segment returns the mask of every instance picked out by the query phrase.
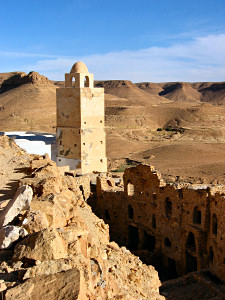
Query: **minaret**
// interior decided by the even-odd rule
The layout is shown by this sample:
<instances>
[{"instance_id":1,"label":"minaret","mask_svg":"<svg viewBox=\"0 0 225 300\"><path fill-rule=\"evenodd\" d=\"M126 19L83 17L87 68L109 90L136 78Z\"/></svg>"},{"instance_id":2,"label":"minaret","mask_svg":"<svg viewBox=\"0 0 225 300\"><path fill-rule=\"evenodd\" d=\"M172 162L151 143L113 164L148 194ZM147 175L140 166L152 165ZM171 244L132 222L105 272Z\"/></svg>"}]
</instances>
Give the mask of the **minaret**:
<instances>
[{"instance_id":1,"label":"minaret","mask_svg":"<svg viewBox=\"0 0 225 300\"><path fill-rule=\"evenodd\" d=\"M76 62L73 66L70 72L65 74L65 88L59 88L56 90L57 106L57 131L56 135L57 145L57 166L64 166L68 165L71 169L81 169L81 173L83 174L95 172L107 172L106 144L104 126L104 88L94 88L94 76L88 72L86 65L82 62Z\"/></svg>"}]
</instances>

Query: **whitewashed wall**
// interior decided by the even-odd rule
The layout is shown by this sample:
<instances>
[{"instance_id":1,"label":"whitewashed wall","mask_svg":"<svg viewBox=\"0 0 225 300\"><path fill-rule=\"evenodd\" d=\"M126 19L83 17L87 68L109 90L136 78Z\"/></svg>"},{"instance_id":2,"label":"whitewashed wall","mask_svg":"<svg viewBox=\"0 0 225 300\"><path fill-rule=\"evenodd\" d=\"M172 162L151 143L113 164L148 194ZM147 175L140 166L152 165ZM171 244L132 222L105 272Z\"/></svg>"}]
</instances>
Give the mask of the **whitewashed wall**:
<instances>
[{"instance_id":1,"label":"whitewashed wall","mask_svg":"<svg viewBox=\"0 0 225 300\"><path fill-rule=\"evenodd\" d=\"M24 132L21 131L17 132L0 132L1 135L6 135L12 138L13 138L17 145L24 149L30 154L36 154L40 155L49 154L50 158L55 161L56 161L56 141L55 134L48 133L32 132Z\"/></svg>"}]
</instances>

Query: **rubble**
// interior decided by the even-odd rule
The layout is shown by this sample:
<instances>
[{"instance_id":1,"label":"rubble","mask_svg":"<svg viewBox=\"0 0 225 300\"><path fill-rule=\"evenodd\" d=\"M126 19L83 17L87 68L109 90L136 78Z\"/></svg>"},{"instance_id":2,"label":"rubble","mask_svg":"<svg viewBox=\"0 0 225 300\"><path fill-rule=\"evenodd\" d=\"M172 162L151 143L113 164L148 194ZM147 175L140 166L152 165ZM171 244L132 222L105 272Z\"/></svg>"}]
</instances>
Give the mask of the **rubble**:
<instances>
[{"instance_id":1,"label":"rubble","mask_svg":"<svg viewBox=\"0 0 225 300\"><path fill-rule=\"evenodd\" d=\"M19 240L20 237L23 238L29 233L23 228L17 226L7 225L9 226L5 226L0 229L0 249L6 249L11 247L15 241Z\"/></svg>"},{"instance_id":2,"label":"rubble","mask_svg":"<svg viewBox=\"0 0 225 300\"><path fill-rule=\"evenodd\" d=\"M68 300L83 299L87 299L87 297L83 298L81 297L82 293L82 288L80 275L80 271L77 269L72 269L72 270L61 272L51 275L45 275L39 276L29 279L23 283L19 285L8 290L5 295L5 300L10 300L14 299L21 300L30 299L34 300L45 299L63 299Z\"/></svg>"},{"instance_id":3,"label":"rubble","mask_svg":"<svg viewBox=\"0 0 225 300\"><path fill-rule=\"evenodd\" d=\"M15 260L20 260L25 262L28 261L37 261L35 260L41 261L58 259L67 257L67 243L61 238L59 234L54 228L48 228L31 234L16 245L13 258Z\"/></svg>"},{"instance_id":4,"label":"rubble","mask_svg":"<svg viewBox=\"0 0 225 300\"><path fill-rule=\"evenodd\" d=\"M14 197L5 207L0 214L0 227L4 226L8 224L20 213L24 210L28 210L32 199L33 193L33 192L30 186L24 185L18 188Z\"/></svg>"},{"instance_id":5,"label":"rubble","mask_svg":"<svg viewBox=\"0 0 225 300\"><path fill-rule=\"evenodd\" d=\"M20 197L28 201L23 201L24 205L19 205L19 209L15 209L7 226L12 227L27 233L26 237L19 235L19 239L15 240L7 250L9 254L0 252L3 261L0 267L0 276L5 279L1 284L5 300L11 300L46 299L50 300L61 299L138 299L165 299L159 295L159 288L161 284L157 273L153 267L144 265L141 261L127 250L121 249L116 243L109 240L109 226L95 215L85 200L91 194L90 187L91 178L87 176L73 177L69 175L60 174L54 162L50 161L46 156L39 157L35 156L31 164L29 174L19 182L19 191L27 190L30 197ZM83 193L79 186L84 186ZM85 189L89 184L89 189Z\"/></svg>"}]
</instances>

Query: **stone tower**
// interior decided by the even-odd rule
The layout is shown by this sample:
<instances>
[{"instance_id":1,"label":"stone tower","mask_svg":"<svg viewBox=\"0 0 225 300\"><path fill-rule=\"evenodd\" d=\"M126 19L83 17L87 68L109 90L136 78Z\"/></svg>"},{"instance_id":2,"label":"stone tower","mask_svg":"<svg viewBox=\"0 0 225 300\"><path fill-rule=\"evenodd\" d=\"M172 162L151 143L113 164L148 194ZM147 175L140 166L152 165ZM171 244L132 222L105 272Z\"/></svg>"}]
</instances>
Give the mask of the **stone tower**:
<instances>
[{"instance_id":1,"label":"stone tower","mask_svg":"<svg viewBox=\"0 0 225 300\"><path fill-rule=\"evenodd\" d=\"M57 166L64 166L69 165L71 169L81 169L81 173L84 174L94 172L107 172L106 144L104 126L104 88L94 88L94 79L93 74L90 74L85 64L81 62L77 62L73 66L70 72L65 74L65 88L59 88L56 90L57 106L57 131L56 135L57 145Z\"/></svg>"}]
</instances>

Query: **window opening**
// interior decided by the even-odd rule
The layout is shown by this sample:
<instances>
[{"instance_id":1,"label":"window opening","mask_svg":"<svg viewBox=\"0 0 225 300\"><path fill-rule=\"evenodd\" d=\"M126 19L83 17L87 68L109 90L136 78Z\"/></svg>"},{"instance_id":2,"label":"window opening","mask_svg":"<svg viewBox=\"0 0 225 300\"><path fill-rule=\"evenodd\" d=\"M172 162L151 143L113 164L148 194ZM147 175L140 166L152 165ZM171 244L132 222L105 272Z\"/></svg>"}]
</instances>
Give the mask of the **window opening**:
<instances>
[{"instance_id":1,"label":"window opening","mask_svg":"<svg viewBox=\"0 0 225 300\"><path fill-rule=\"evenodd\" d=\"M139 239L139 235L138 228L133 226L128 226L128 245L129 249L133 250L137 250L138 249Z\"/></svg>"},{"instance_id":2,"label":"window opening","mask_svg":"<svg viewBox=\"0 0 225 300\"><path fill-rule=\"evenodd\" d=\"M107 209L105 211L105 218L106 220L110 220L110 215Z\"/></svg>"},{"instance_id":3,"label":"window opening","mask_svg":"<svg viewBox=\"0 0 225 300\"><path fill-rule=\"evenodd\" d=\"M127 192L128 196L133 196L134 194L134 185L129 181L128 180L127 187Z\"/></svg>"},{"instance_id":4,"label":"window opening","mask_svg":"<svg viewBox=\"0 0 225 300\"><path fill-rule=\"evenodd\" d=\"M170 248L171 247L171 243L170 239L166 237L164 241L165 246Z\"/></svg>"},{"instance_id":5,"label":"window opening","mask_svg":"<svg viewBox=\"0 0 225 300\"><path fill-rule=\"evenodd\" d=\"M152 226L155 230L156 228L156 218L154 213L152 216Z\"/></svg>"},{"instance_id":6,"label":"window opening","mask_svg":"<svg viewBox=\"0 0 225 300\"><path fill-rule=\"evenodd\" d=\"M193 218L193 223L195 224L199 224L200 226L201 222L201 211L197 208L199 207L195 207L194 209Z\"/></svg>"},{"instance_id":7,"label":"window opening","mask_svg":"<svg viewBox=\"0 0 225 300\"><path fill-rule=\"evenodd\" d=\"M75 77L72 77L72 87L75 87Z\"/></svg>"},{"instance_id":8,"label":"window opening","mask_svg":"<svg viewBox=\"0 0 225 300\"><path fill-rule=\"evenodd\" d=\"M213 262L214 256L214 252L212 246L210 246L209 251L209 259L212 264Z\"/></svg>"},{"instance_id":9,"label":"window opening","mask_svg":"<svg viewBox=\"0 0 225 300\"><path fill-rule=\"evenodd\" d=\"M90 86L89 83L89 77L87 76L85 76L84 81L84 87L89 87Z\"/></svg>"},{"instance_id":10,"label":"window opening","mask_svg":"<svg viewBox=\"0 0 225 300\"><path fill-rule=\"evenodd\" d=\"M217 218L215 214L213 214L212 219L212 230L213 234L217 235Z\"/></svg>"},{"instance_id":11,"label":"window opening","mask_svg":"<svg viewBox=\"0 0 225 300\"><path fill-rule=\"evenodd\" d=\"M128 217L129 219L133 219L134 214L133 213L133 209L131 205L128 205Z\"/></svg>"},{"instance_id":12,"label":"window opening","mask_svg":"<svg viewBox=\"0 0 225 300\"><path fill-rule=\"evenodd\" d=\"M168 215L172 215L172 202L171 202L169 197L167 197L165 201L165 214Z\"/></svg>"},{"instance_id":13,"label":"window opening","mask_svg":"<svg viewBox=\"0 0 225 300\"><path fill-rule=\"evenodd\" d=\"M196 246L194 234L191 232L189 232L186 243L186 248L194 252L196 251Z\"/></svg>"}]
</instances>

